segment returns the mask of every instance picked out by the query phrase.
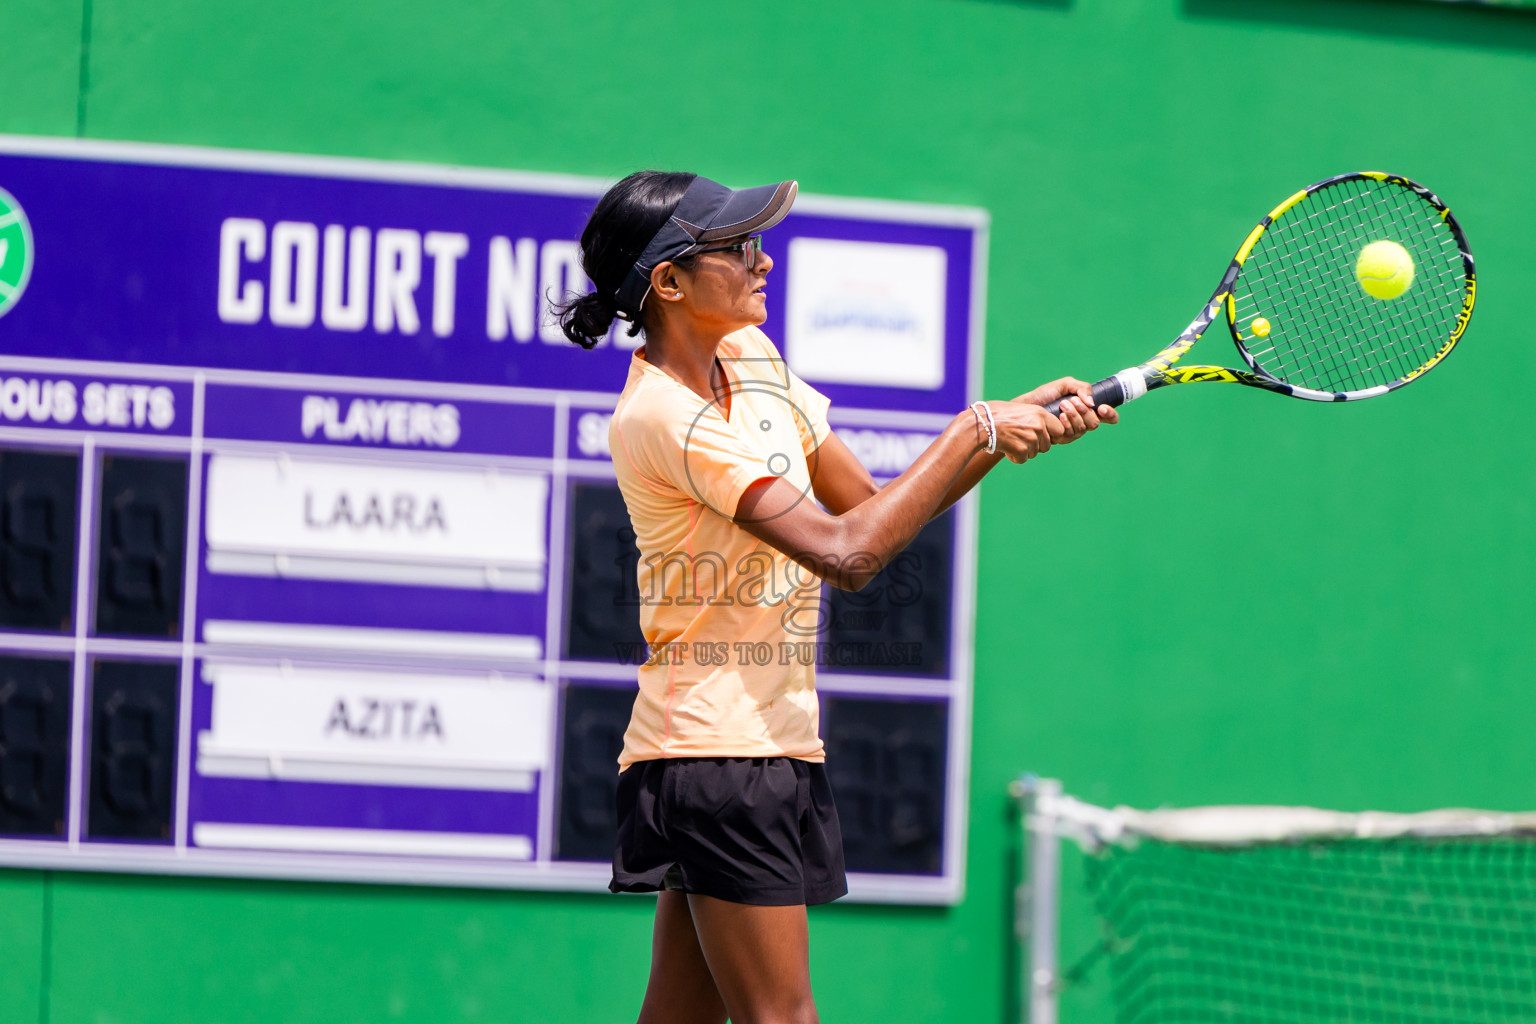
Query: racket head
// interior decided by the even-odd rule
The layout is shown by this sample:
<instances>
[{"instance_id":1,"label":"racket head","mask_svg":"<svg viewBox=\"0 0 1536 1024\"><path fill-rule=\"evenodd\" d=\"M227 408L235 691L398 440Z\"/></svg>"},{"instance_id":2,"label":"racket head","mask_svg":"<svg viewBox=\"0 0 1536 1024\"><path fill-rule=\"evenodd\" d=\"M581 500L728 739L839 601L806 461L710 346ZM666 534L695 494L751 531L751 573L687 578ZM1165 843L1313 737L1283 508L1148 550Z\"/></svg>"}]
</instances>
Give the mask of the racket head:
<instances>
[{"instance_id":1,"label":"racket head","mask_svg":"<svg viewBox=\"0 0 1536 1024\"><path fill-rule=\"evenodd\" d=\"M1410 179L1381 172L1354 172L1323 180L1287 198L1255 228L1236 255L1224 281L1226 319L1238 351L1249 368L1294 396L1321 401L1346 401L1383 395L1412 381L1440 363L1456 347L1470 319L1475 299L1475 265L1462 229L1446 205L1434 193ZM1356 275L1356 263L1363 247L1383 239L1403 246L1413 263L1413 282L1400 296L1382 300L1367 293Z\"/></svg>"}]
</instances>

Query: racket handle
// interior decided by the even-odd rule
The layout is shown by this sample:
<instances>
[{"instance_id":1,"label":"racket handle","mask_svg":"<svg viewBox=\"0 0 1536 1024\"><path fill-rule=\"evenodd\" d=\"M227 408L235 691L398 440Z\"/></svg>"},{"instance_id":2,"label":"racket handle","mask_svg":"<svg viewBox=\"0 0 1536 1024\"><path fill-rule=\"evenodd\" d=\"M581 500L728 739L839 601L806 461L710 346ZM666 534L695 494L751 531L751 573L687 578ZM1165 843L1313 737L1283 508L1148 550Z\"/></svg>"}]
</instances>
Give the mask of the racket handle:
<instances>
[{"instance_id":1,"label":"racket handle","mask_svg":"<svg viewBox=\"0 0 1536 1024\"><path fill-rule=\"evenodd\" d=\"M1104 405L1118 407L1127 401L1126 392L1119 373L1096 382L1092 389L1094 408ZM1053 415L1059 414L1061 409L1061 399L1044 406L1045 411Z\"/></svg>"}]
</instances>

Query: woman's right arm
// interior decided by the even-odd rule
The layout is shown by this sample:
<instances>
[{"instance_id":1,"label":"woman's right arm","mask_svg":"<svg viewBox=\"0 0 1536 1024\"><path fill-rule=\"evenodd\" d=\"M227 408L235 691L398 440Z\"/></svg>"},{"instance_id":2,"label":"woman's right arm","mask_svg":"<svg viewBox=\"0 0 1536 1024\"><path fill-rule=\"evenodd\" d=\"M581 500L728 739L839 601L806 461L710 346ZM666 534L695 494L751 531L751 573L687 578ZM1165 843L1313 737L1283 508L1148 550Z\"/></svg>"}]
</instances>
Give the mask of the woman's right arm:
<instances>
[{"instance_id":1,"label":"woman's right arm","mask_svg":"<svg viewBox=\"0 0 1536 1024\"><path fill-rule=\"evenodd\" d=\"M986 432L971 409L956 416L939 437L903 474L842 515L830 515L782 477L763 478L748 486L738 503L735 520L741 527L840 589L858 590L875 577L894 556L904 549L938 510L965 469L986 445ZM998 452L1019 463L1049 449L1054 441L1067 440L1067 430L1059 418L1048 414L1039 406L1015 401L990 403L996 424Z\"/></svg>"}]
</instances>

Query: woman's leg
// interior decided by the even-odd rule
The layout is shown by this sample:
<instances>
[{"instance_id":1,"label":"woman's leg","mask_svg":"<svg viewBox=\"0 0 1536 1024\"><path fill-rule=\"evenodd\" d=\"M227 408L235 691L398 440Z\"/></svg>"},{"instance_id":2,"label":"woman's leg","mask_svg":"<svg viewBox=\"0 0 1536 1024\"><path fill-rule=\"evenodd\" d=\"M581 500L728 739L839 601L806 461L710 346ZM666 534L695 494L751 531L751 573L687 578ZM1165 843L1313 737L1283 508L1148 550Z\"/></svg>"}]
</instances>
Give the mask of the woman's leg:
<instances>
[{"instance_id":1,"label":"woman's leg","mask_svg":"<svg viewBox=\"0 0 1536 1024\"><path fill-rule=\"evenodd\" d=\"M817 1024L818 1018L811 991L808 955L808 926L805 906L758 906L738 904L696 894L687 897L694 928L714 985L733 1024Z\"/></svg>"},{"instance_id":2,"label":"woman's leg","mask_svg":"<svg viewBox=\"0 0 1536 1024\"><path fill-rule=\"evenodd\" d=\"M727 1012L700 947L688 896L675 890L658 893L654 928L651 970L638 1024L725 1024Z\"/></svg>"}]
</instances>

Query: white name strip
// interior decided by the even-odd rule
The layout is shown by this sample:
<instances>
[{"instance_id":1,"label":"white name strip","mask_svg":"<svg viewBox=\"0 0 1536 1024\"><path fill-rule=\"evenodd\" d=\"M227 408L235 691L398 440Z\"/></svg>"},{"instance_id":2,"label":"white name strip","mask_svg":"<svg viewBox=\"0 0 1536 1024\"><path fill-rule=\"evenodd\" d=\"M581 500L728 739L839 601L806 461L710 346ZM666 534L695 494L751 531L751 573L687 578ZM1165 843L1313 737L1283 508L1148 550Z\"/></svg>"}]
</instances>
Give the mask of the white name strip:
<instances>
[{"instance_id":1,"label":"white name strip","mask_svg":"<svg viewBox=\"0 0 1536 1024\"><path fill-rule=\"evenodd\" d=\"M203 675L214 687L211 729L198 736L198 771L211 776L531 792L539 774L553 767L548 723L555 710L552 686L526 679L349 671L208 662Z\"/></svg>"},{"instance_id":2,"label":"white name strip","mask_svg":"<svg viewBox=\"0 0 1536 1024\"><path fill-rule=\"evenodd\" d=\"M523 860L532 860L533 848L530 837L459 833L423 833L389 830L253 825L202 822L193 825L193 842L200 847L308 851L409 856L431 856Z\"/></svg>"},{"instance_id":3,"label":"white name strip","mask_svg":"<svg viewBox=\"0 0 1536 1024\"><path fill-rule=\"evenodd\" d=\"M532 591L542 589L546 567L546 523L550 480L543 474L322 461L275 456L217 455L211 461L208 483L208 568L214 572Z\"/></svg>"},{"instance_id":4,"label":"white name strip","mask_svg":"<svg viewBox=\"0 0 1536 1024\"><path fill-rule=\"evenodd\" d=\"M441 657L537 661L543 657L543 639L531 636L359 627L348 627L224 620L207 620L203 626L203 638L208 643L271 648L342 651L352 653L402 654Z\"/></svg>"}]
</instances>

